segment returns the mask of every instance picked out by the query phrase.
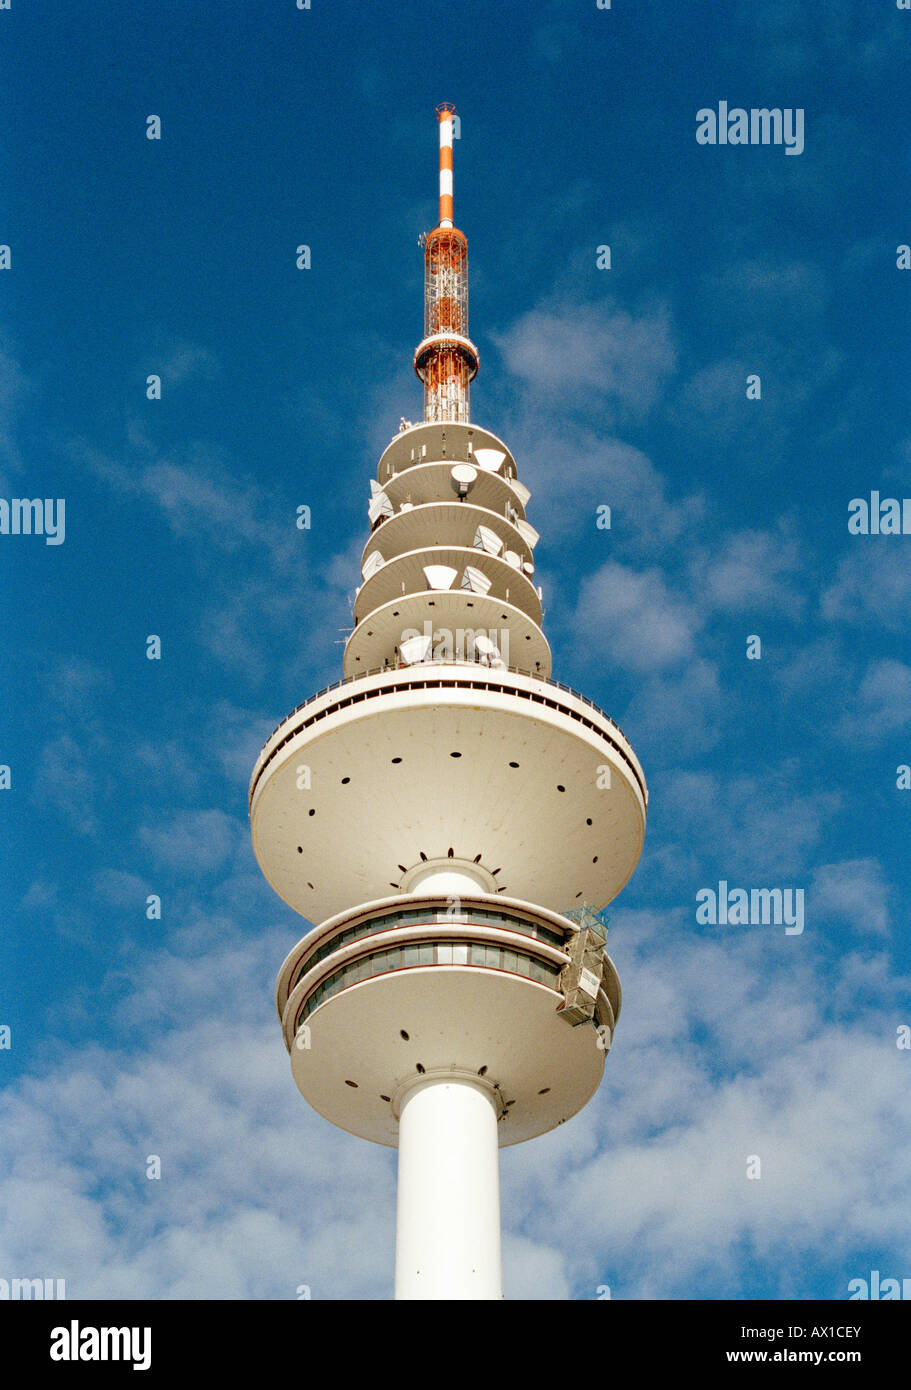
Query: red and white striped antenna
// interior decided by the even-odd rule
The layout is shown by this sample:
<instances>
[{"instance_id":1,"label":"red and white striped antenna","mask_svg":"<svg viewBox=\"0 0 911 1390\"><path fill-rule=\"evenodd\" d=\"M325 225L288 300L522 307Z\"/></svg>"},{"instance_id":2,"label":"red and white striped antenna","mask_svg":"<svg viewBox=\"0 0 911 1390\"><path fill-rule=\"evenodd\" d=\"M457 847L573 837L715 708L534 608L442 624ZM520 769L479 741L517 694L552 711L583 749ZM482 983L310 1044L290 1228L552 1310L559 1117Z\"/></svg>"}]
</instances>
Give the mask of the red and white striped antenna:
<instances>
[{"instance_id":1,"label":"red and white striped antenna","mask_svg":"<svg viewBox=\"0 0 911 1390\"><path fill-rule=\"evenodd\" d=\"M450 103L442 103L437 109L439 128L439 227L448 228L453 227L453 117L457 114L454 106Z\"/></svg>"},{"instance_id":2,"label":"red and white striped antenna","mask_svg":"<svg viewBox=\"0 0 911 1390\"><path fill-rule=\"evenodd\" d=\"M450 421L469 422L469 384L479 369L478 351L468 336L468 265L467 238L453 225L453 118L457 113L452 103L443 103L436 108L439 127L439 224L426 238L424 245L425 264L424 337L413 355L415 370L424 385L424 421Z\"/></svg>"}]
</instances>

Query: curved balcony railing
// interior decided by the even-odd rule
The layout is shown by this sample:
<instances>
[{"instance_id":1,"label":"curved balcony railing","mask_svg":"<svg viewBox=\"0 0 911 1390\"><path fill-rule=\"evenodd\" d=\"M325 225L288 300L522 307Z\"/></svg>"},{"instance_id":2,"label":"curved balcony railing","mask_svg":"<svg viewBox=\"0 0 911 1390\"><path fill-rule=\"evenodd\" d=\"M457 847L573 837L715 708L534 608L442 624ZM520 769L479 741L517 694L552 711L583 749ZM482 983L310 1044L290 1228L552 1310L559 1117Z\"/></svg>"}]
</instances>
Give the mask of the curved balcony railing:
<instances>
[{"instance_id":1,"label":"curved balcony railing","mask_svg":"<svg viewBox=\"0 0 911 1390\"><path fill-rule=\"evenodd\" d=\"M415 675L424 667L435 666L458 666L465 668L474 666L483 671L490 671L492 680L503 670L539 681L543 684L565 691L592 709L628 742L622 728L596 703L565 683L512 666L490 668L479 662L471 663L457 657L439 657L412 664L398 660L387 665L372 668L337 680L322 688L295 707L274 728L262 746L260 756L279 729L300 711L332 691L353 682L360 681L374 675L385 674L397 670L403 670Z\"/></svg>"}]
</instances>

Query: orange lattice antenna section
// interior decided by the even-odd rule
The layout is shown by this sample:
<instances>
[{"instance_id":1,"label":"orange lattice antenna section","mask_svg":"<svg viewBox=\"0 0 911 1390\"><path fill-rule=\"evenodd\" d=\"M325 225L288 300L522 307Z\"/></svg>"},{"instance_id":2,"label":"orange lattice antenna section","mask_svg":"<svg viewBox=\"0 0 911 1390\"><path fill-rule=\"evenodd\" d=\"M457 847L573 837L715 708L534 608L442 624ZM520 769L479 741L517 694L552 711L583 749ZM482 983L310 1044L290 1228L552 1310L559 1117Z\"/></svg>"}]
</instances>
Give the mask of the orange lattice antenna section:
<instances>
[{"instance_id":1,"label":"orange lattice antenna section","mask_svg":"<svg viewBox=\"0 0 911 1390\"><path fill-rule=\"evenodd\" d=\"M465 422L469 420L469 383L478 372L478 351L468 337L468 266L467 239L453 224L453 138L455 107L450 103L442 103L437 109L439 128L439 224L425 239L425 308L424 337L415 352L414 367L424 386L424 421L428 422L449 420Z\"/></svg>"}]
</instances>

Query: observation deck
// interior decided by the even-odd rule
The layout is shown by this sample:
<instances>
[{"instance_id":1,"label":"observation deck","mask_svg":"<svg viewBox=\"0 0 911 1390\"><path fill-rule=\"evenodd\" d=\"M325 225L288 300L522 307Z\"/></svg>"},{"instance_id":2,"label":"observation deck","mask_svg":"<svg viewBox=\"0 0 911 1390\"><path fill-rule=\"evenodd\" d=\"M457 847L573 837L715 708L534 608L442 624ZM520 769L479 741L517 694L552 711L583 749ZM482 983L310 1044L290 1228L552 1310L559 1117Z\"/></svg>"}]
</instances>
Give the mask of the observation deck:
<instances>
[{"instance_id":1,"label":"observation deck","mask_svg":"<svg viewBox=\"0 0 911 1390\"><path fill-rule=\"evenodd\" d=\"M423 861L454 857L483 866L497 888L560 913L583 902L603 906L623 888L638 860L644 836L647 795L642 769L622 731L604 712L567 687L515 670L492 670L477 663L453 661L382 670L337 684L303 704L278 726L258 758L251 782L250 811L254 848L263 873L285 902L314 923L400 887L407 872Z\"/></svg>"}]
</instances>

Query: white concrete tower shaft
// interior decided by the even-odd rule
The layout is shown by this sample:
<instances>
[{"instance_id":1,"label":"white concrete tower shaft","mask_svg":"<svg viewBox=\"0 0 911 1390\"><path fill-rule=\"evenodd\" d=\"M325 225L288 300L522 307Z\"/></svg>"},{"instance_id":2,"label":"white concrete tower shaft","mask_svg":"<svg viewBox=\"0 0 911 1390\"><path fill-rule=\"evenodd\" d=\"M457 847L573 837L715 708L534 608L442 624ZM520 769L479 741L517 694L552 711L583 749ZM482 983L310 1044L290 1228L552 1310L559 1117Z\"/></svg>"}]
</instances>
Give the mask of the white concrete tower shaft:
<instances>
[{"instance_id":1,"label":"white concrete tower shaft","mask_svg":"<svg viewBox=\"0 0 911 1390\"><path fill-rule=\"evenodd\" d=\"M399 1104L399 1140L395 1284L395 1299L497 1299L502 1297L500 1234L497 1095L492 1085L478 1077L444 1072L411 1081Z\"/></svg>"},{"instance_id":2,"label":"white concrete tower shaft","mask_svg":"<svg viewBox=\"0 0 911 1390\"><path fill-rule=\"evenodd\" d=\"M395 1299L497 1299L502 1297L499 1200L498 1131L498 1096L493 1084L473 1073L442 1072L420 1075L408 1082L394 1101L399 1120ZM476 872L444 866L423 868L411 881L412 891L445 893L451 903L484 890L485 882Z\"/></svg>"}]
</instances>

